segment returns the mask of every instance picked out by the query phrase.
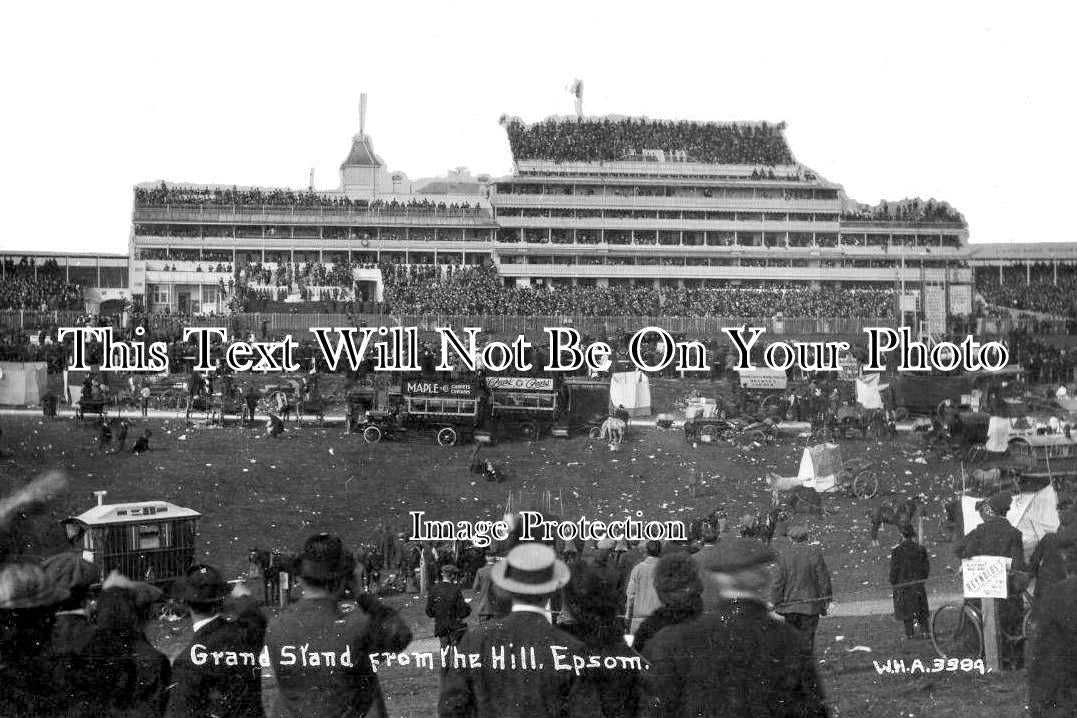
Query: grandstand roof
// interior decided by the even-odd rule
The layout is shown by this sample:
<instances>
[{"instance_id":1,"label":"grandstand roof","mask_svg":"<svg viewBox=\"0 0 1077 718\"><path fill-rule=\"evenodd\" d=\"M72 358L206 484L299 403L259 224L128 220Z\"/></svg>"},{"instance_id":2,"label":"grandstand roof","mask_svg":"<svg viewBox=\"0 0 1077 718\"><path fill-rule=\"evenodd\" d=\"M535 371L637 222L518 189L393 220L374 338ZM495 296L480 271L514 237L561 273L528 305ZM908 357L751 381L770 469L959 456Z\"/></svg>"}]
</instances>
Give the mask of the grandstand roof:
<instances>
[{"instance_id":1,"label":"grandstand roof","mask_svg":"<svg viewBox=\"0 0 1077 718\"><path fill-rule=\"evenodd\" d=\"M354 137L351 149L348 156L340 167L358 166L367 167L385 167L384 162L375 154L370 137L364 134L359 134Z\"/></svg>"},{"instance_id":2,"label":"grandstand roof","mask_svg":"<svg viewBox=\"0 0 1077 718\"><path fill-rule=\"evenodd\" d=\"M1044 262L1057 261L1073 262L1077 260L1077 242L1035 242L1031 243L998 243L970 244L968 248L968 259L974 261L1040 261Z\"/></svg>"}]
</instances>

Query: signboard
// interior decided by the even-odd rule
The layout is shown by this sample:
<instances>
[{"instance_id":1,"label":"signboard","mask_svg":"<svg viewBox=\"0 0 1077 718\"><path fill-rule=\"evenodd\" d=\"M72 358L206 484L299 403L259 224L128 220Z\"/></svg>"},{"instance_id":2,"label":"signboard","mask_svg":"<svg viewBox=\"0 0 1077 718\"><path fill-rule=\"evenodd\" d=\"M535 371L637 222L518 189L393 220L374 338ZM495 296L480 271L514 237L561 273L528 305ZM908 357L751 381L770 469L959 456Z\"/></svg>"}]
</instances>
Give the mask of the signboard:
<instances>
[{"instance_id":1,"label":"signboard","mask_svg":"<svg viewBox=\"0 0 1077 718\"><path fill-rule=\"evenodd\" d=\"M407 394L442 396L460 396L471 397L475 395L475 388L473 384L467 383L442 382L426 380L406 380L405 385L405 390Z\"/></svg>"},{"instance_id":2,"label":"signboard","mask_svg":"<svg viewBox=\"0 0 1077 718\"><path fill-rule=\"evenodd\" d=\"M846 355L839 360L841 380L854 381L860 376L860 362L854 357L850 355Z\"/></svg>"},{"instance_id":3,"label":"signboard","mask_svg":"<svg viewBox=\"0 0 1077 718\"><path fill-rule=\"evenodd\" d=\"M1007 576L1012 558L1007 557L985 556L978 556L971 559L962 560L963 588L965 598L998 598L1005 599L1007 595Z\"/></svg>"},{"instance_id":4,"label":"signboard","mask_svg":"<svg viewBox=\"0 0 1077 718\"><path fill-rule=\"evenodd\" d=\"M950 285L950 311L951 315L967 316L972 314L972 294L971 285Z\"/></svg>"},{"instance_id":5,"label":"signboard","mask_svg":"<svg viewBox=\"0 0 1077 718\"><path fill-rule=\"evenodd\" d=\"M945 301L945 289L938 285L929 285L924 288L924 316L929 332L933 334L944 334L946 330L946 321L947 315Z\"/></svg>"},{"instance_id":6,"label":"signboard","mask_svg":"<svg viewBox=\"0 0 1077 718\"><path fill-rule=\"evenodd\" d=\"M749 370L738 370L741 387L753 389L787 389L788 381L785 372L768 368L759 367Z\"/></svg>"},{"instance_id":7,"label":"signboard","mask_svg":"<svg viewBox=\"0 0 1077 718\"><path fill-rule=\"evenodd\" d=\"M554 391L554 379L547 377L486 377L486 386L491 390L516 391Z\"/></svg>"},{"instance_id":8,"label":"signboard","mask_svg":"<svg viewBox=\"0 0 1077 718\"><path fill-rule=\"evenodd\" d=\"M905 292L900 297L900 311L905 312L910 312L915 313L918 309L918 293L914 292Z\"/></svg>"}]
</instances>

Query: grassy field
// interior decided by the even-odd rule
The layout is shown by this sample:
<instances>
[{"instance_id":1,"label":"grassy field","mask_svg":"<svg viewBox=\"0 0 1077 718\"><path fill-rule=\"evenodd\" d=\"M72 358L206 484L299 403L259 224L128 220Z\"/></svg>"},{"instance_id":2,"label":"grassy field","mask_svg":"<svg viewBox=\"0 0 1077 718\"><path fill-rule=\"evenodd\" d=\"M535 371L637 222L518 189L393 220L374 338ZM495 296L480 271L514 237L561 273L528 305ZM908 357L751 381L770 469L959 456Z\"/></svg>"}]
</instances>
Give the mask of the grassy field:
<instances>
[{"instance_id":1,"label":"grassy field","mask_svg":"<svg viewBox=\"0 0 1077 718\"><path fill-rule=\"evenodd\" d=\"M68 493L18 521L16 553L29 557L45 555L65 546L58 520L92 507L94 490L108 490L107 502L161 498L202 512L198 559L217 565L230 577L246 573L248 549L255 546L296 551L308 535L322 530L341 534L351 545L368 539L383 521L390 529L404 530L409 510L425 510L431 519L474 520L500 517L510 490L534 500L548 490L555 510L567 517L612 518L629 514L649 520L688 519L722 505L732 519L767 508L771 498L762 477L769 471L795 475L804 442L790 438L752 451L725 445L686 445L680 432L636 428L620 452L584 438L507 443L483 449L484 455L505 467L510 479L502 485L490 484L467 472L472 446L440 448L428 438L369 445L337 428L292 428L280 439L265 439L260 428L189 428L181 421L151 421L153 451L145 456L103 455L96 446L94 425L29 417L2 417L5 456L0 461L0 494L47 468L62 468L71 479ZM1024 695L1023 675L876 675L870 659L899 657L907 650L930 656L930 644L898 644L899 626L888 616L824 619L817 644L828 695L839 715L1019 715ZM887 598L886 572L889 548L897 539L895 529L884 529L881 548L869 545L866 513L873 503L827 496L825 516L802 517L821 544L833 576L837 602ZM933 565L929 591L954 591L952 550L936 532L942 499L951 491L947 476L958 468L950 463L927 463L913 436L888 443L853 441L843 443L845 457L862 456L878 462L883 492L905 496L924 490L929 496L927 542ZM437 674L386 673L384 680L393 715L430 716L436 695ZM392 597L412 622L417 638L433 634L415 596ZM693 469L706 481L694 498L687 489ZM845 652L858 644L872 651Z\"/></svg>"}]
</instances>

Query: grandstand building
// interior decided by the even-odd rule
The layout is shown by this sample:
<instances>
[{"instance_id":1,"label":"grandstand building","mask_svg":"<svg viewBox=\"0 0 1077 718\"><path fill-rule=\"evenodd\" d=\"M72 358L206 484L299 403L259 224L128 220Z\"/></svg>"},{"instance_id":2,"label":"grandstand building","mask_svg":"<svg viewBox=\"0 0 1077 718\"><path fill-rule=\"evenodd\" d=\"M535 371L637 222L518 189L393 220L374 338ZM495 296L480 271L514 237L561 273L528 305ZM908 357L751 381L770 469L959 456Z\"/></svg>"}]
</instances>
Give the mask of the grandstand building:
<instances>
[{"instance_id":1,"label":"grandstand building","mask_svg":"<svg viewBox=\"0 0 1077 718\"><path fill-rule=\"evenodd\" d=\"M903 308L967 315L975 295L972 273L997 285L1057 281L1060 266L1072 276L1077 255L1073 244L969 245L965 218L943 202L912 200L866 207L849 200L842 188L795 160L781 123L650 122L642 119L569 117L528 124L514 118L501 118L513 158L513 174L494 179L458 168L446 176L411 182L402 172L391 171L361 127L341 165L339 188L329 191L151 182L136 186L128 255L5 253L12 268L24 255L55 264L64 279L81 287L87 309L111 311L128 298L154 312L189 314L229 311L238 295L270 297L273 311L303 311L306 303L327 299L375 304L382 300L386 265L492 265L507 288L572 286L681 288L738 287L791 287L904 290Z\"/></svg>"},{"instance_id":2,"label":"grandstand building","mask_svg":"<svg viewBox=\"0 0 1077 718\"><path fill-rule=\"evenodd\" d=\"M527 125L515 119L503 119L514 158L514 174L488 182L476 192L476 183L428 182L429 194L403 192L403 174L390 172L365 133L358 133L340 170L341 188L328 192L148 183L137 187L131 241L131 290L151 309L187 313L224 310L234 282L279 296L278 266L312 264L353 266L354 285L345 288L348 295L367 302L381 299L378 265L494 265L509 286L621 285L667 287L771 286L776 282L815 287L894 288L900 284L969 287L972 275L965 262L968 231L963 218L944 204L920 203L867 208L850 203L840 187L795 161L785 141L784 126L761 123L653 123L641 120L567 118ZM290 283L284 302L325 295L326 287ZM269 273L269 283L249 282L243 272L250 266ZM466 194L446 194L446 188L467 187Z\"/></svg>"},{"instance_id":3,"label":"grandstand building","mask_svg":"<svg viewBox=\"0 0 1077 718\"><path fill-rule=\"evenodd\" d=\"M784 137L784 124L748 123L672 123L641 120L556 118L529 126L516 119L504 120L515 162L514 176L493 182L490 201L499 229L496 257L505 280L523 284L628 284L684 287L771 286L778 282L817 287L836 284L861 288L893 288L905 279L911 284L968 285L972 277L963 260L968 234L964 219L945 205L930 203L866 209L850 203L840 187L795 161Z\"/></svg>"}]
</instances>

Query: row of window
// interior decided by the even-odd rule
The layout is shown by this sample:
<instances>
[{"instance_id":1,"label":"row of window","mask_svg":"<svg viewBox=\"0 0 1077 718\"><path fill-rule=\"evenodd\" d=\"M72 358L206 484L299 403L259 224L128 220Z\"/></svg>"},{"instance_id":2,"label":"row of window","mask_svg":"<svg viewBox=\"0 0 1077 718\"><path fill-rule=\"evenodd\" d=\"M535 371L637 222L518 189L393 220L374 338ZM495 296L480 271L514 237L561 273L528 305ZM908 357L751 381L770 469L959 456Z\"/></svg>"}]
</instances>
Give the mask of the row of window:
<instances>
[{"instance_id":1,"label":"row of window","mask_svg":"<svg viewBox=\"0 0 1077 718\"><path fill-rule=\"evenodd\" d=\"M700 186L598 184L578 184L558 183L552 184L530 183L504 183L496 185L496 195L606 196L611 197L660 197L706 199L803 200L835 200L838 196L836 189L814 188Z\"/></svg>"},{"instance_id":2,"label":"row of window","mask_svg":"<svg viewBox=\"0 0 1077 718\"><path fill-rule=\"evenodd\" d=\"M514 217L562 218L587 219L622 219L720 221L749 222L826 222L835 223L839 221L839 214L831 212L762 212L740 211L662 210L569 208L511 207L496 207L497 218Z\"/></svg>"}]
</instances>

